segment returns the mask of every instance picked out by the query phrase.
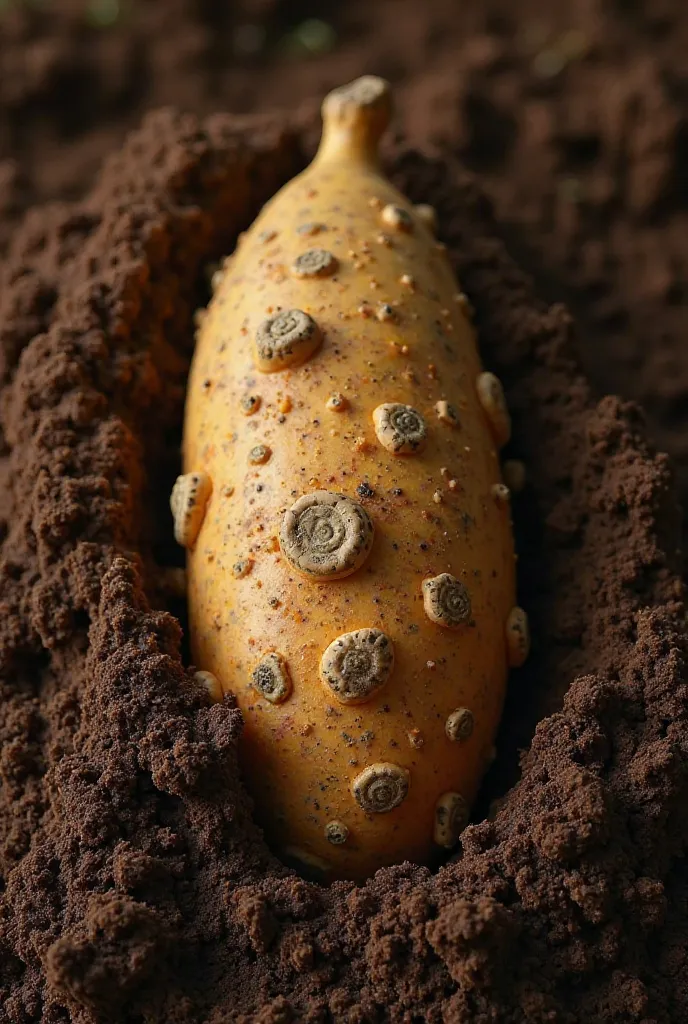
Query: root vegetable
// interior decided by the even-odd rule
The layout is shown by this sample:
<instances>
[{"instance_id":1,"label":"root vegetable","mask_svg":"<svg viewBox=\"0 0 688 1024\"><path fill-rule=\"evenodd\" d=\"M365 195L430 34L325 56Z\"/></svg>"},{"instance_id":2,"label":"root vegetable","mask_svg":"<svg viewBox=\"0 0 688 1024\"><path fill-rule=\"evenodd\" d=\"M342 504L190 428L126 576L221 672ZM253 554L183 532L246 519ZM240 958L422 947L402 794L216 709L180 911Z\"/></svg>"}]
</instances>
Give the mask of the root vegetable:
<instances>
[{"instance_id":1,"label":"root vegetable","mask_svg":"<svg viewBox=\"0 0 688 1024\"><path fill-rule=\"evenodd\" d=\"M183 450L184 476L175 493L178 538L186 545L191 635L195 663L234 694L246 721L240 749L246 783L255 798L256 813L275 849L330 877L363 878L385 863L431 860L434 849L455 847L492 752L510 665L520 664L528 650L527 620L516 604L509 493L501 478L497 447L509 438L510 423L500 382L480 364L469 303L453 276L433 207L411 205L382 174L376 148L391 114L389 88L381 79L367 77L330 94L323 103L324 132L317 158L267 204L214 280L215 294L199 324L187 403Z\"/></svg>"}]
</instances>

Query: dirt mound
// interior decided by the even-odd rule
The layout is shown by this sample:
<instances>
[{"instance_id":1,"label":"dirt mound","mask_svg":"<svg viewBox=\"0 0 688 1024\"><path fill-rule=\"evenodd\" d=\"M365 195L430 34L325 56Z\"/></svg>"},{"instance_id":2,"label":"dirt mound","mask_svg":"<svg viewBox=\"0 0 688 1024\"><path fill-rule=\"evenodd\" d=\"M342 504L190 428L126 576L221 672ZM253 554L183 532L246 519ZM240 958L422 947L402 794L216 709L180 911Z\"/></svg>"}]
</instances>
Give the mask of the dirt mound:
<instances>
[{"instance_id":1,"label":"dirt mound","mask_svg":"<svg viewBox=\"0 0 688 1024\"><path fill-rule=\"evenodd\" d=\"M514 674L496 761L474 823L463 835L463 855L435 873L408 865L381 872L363 888L340 882L325 890L295 877L273 858L253 824L235 761L241 719L229 701L209 708L185 668L178 602L166 592L174 550L167 498L178 464L184 382L193 343L193 310L207 298L205 267L227 249L264 200L303 163L299 135L267 121L182 117L165 111L150 117L113 158L85 201L32 216L15 236L0 287L3 449L0 722L0 1002L9 1021L270 1021L676 1022L688 1016L685 871L688 728L683 604L676 554L680 525L666 457L651 454L636 407L611 398L596 402L578 366L579 343L564 307L541 305L499 240L487 202L473 179L449 160L430 160L396 146L390 154L395 180L413 200L433 202L461 282L474 304L484 361L502 375L515 422L509 455L527 463L528 485L515 504L522 601L531 615L536 644L528 667Z\"/></svg>"}]
</instances>

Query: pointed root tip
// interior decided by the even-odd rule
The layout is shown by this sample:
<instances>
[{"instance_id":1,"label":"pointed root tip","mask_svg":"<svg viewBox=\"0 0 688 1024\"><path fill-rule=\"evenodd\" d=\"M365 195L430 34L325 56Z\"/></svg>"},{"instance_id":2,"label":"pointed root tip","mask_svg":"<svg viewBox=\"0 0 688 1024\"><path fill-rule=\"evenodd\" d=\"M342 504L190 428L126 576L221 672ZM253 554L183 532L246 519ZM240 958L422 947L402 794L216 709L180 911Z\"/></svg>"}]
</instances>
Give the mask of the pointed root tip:
<instances>
[{"instance_id":1,"label":"pointed root tip","mask_svg":"<svg viewBox=\"0 0 688 1024\"><path fill-rule=\"evenodd\" d=\"M325 123L351 124L374 123L377 131L381 134L390 122L392 104L390 84L384 79L376 76L366 75L332 91L325 98L322 108L322 112Z\"/></svg>"}]
</instances>

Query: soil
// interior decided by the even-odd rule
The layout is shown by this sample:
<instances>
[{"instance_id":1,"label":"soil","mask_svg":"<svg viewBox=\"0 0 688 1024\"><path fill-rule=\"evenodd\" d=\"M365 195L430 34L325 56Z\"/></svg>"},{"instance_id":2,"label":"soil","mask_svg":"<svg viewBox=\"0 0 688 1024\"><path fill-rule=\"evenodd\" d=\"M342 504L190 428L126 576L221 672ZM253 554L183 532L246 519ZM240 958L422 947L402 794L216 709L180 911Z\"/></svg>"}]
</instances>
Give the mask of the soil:
<instances>
[{"instance_id":1,"label":"soil","mask_svg":"<svg viewBox=\"0 0 688 1024\"><path fill-rule=\"evenodd\" d=\"M686 10L679 2L578 0L568 5L499 3L391 2L326 5L269 2L29 5L0 4L0 242L6 253L0 287L0 1022L258 1021L677 1022L688 1019L687 843L688 699L678 486L688 489L687 223ZM529 482L515 501L521 599L530 612L536 644L528 665L513 676L497 757L458 857L436 871L407 865L383 871L361 888L340 882L326 889L298 878L271 855L254 823L235 760L241 717L228 700L211 708L193 686L182 634L183 603L174 593L176 553L166 498L176 473L185 377L193 341L193 310L207 300L206 266L226 252L266 198L304 163L317 133L314 97L365 69L390 76L399 96L398 132L388 147L389 170L410 198L437 206L443 238L473 304L484 359L504 380L516 430L507 456L525 461ZM639 406L605 392L643 400L649 419L650 441ZM328 32L303 21L316 15L332 22ZM282 106L290 113L235 116ZM312 41L332 52L303 56Z\"/></svg>"}]
</instances>

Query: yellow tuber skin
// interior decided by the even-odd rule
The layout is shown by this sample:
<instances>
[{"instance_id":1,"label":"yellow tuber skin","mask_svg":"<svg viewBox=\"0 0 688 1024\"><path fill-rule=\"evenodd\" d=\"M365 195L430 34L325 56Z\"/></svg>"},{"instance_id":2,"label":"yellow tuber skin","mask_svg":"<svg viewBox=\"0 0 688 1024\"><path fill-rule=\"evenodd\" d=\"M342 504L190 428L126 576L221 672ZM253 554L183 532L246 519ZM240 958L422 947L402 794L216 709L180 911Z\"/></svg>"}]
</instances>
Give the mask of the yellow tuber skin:
<instances>
[{"instance_id":1,"label":"yellow tuber skin","mask_svg":"<svg viewBox=\"0 0 688 1024\"><path fill-rule=\"evenodd\" d=\"M502 484L497 447L508 438L509 420L498 379L481 368L468 302L460 290L426 209L417 211L381 174L376 147L391 115L388 86L369 76L330 94L323 103L323 140L313 164L269 201L215 281L215 294L200 325L188 392L183 450L184 474L206 474L205 515L187 555L192 650L198 668L217 677L224 692L234 694L246 720L240 748L245 779L270 842L281 856L329 878L364 878L385 864L430 861L437 850L455 846L492 753L510 664L520 664L527 653L527 619L515 605L515 571L508 489Z\"/></svg>"}]
</instances>

